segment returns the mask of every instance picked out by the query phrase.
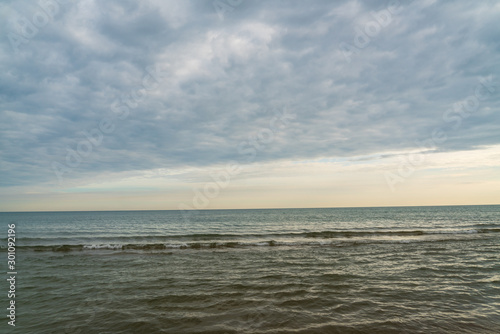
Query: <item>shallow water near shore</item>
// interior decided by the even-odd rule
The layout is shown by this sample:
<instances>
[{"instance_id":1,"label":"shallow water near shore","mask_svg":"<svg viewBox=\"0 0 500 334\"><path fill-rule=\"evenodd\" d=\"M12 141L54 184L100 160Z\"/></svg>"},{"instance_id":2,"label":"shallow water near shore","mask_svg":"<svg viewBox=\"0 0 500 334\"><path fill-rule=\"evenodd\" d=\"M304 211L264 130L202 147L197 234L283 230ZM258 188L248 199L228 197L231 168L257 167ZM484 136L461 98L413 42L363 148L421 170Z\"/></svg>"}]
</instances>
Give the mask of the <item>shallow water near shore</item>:
<instances>
[{"instance_id":1,"label":"shallow water near shore","mask_svg":"<svg viewBox=\"0 0 500 334\"><path fill-rule=\"evenodd\" d=\"M500 206L455 206L449 207L241 210L198 211L187 215L179 211L26 213L0 213L1 225L16 223L17 245L17 262L16 331L26 333L436 333L500 333ZM5 253L5 237L2 244Z\"/></svg>"}]
</instances>

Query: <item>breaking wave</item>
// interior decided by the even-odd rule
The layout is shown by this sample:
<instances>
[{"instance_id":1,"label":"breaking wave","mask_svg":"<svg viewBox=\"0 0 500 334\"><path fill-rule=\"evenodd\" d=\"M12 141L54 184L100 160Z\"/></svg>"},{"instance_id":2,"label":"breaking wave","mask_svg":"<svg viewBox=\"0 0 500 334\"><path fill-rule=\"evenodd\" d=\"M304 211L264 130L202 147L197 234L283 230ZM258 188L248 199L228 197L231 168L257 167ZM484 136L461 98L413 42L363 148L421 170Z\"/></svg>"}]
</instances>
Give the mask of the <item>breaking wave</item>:
<instances>
[{"instance_id":1,"label":"breaking wave","mask_svg":"<svg viewBox=\"0 0 500 334\"><path fill-rule=\"evenodd\" d=\"M477 236L500 232L500 228L449 230L410 230L344 231L327 231L296 233L257 234L199 234L141 237L130 237L88 238L86 240L66 238L54 239L35 238L20 240L18 248L41 252L48 251L60 252L79 251L111 250L118 251L151 251L197 249L222 249L260 247L344 247L366 244L385 243L437 242L472 236ZM22 242L27 242L23 246Z\"/></svg>"}]
</instances>

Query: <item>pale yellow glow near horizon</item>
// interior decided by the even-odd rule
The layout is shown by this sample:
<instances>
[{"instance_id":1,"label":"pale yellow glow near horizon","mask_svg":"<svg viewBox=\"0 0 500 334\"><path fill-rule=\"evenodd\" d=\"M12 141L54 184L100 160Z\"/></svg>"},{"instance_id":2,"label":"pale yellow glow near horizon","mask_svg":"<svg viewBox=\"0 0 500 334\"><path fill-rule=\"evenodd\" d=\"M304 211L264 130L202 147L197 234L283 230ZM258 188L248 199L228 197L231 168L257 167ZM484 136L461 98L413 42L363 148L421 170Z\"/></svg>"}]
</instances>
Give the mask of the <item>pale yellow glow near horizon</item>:
<instances>
[{"instance_id":1,"label":"pale yellow glow near horizon","mask_svg":"<svg viewBox=\"0 0 500 334\"><path fill-rule=\"evenodd\" d=\"M180 208L211 209L342 207L449 205L500 204L500 145L470 151L426 154L424 162L417 166L412 174L396 185L393 192L384 177L385 172L395 173L406 155L402 154L385 158L329 160L322 159L288 162L275 162L264 164L243 166L240 173L233 176L225 187L213 188L215 184L210 175L224 170L224 166L214 166L206 170L194 169L141 171L104 175L94 178L91 182L80 180L56 189L41 186L11 189L10 193L1 193L0 211L76 211L99 210L176 210ZM212 187L212 197L205 195L203 188L209 183ZM198 196L197 202L192 201Z\"/></svg>"}]
</instances>

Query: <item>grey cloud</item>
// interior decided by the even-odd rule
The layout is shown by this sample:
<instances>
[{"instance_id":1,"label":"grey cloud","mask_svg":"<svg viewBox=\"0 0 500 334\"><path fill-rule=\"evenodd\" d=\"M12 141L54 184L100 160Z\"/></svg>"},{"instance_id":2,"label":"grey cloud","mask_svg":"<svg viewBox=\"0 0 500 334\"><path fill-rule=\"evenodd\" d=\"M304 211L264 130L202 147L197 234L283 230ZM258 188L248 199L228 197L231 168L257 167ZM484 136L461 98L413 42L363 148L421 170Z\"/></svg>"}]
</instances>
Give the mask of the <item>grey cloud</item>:
<instances>
[{"instance_id":1,"label":"grey cloud","mask_svg":"<svg viewBox=\"0 0 500 334\"><path fill-rule=\"evenodd\" d=\"M428 139L435 128L444 128L450 137L438 150L460 150L499 143L499 86L457 130L442 119L446 110L474 93L480 78L491 76L498 80L499 59L498 22L500 11L495 2L470 3L466 1L439 3L401 1L401 12L392 16L392 22L375 36L347 62L339 46L341 42L353 45L357 27L361 29L373 18L369 12L387 9L386 1L347 2L315 1L306 3L301 1L245 1L220 20L210 2L113 1L99 2L82 1L61 5L60 13L14 54L4 33L1 40L0 121L0 167L3 186L27 183L57 183L51 164L55 161L64 164L68 148L74 150L85 137L81 132L99 128L101 119L108 118L116 128L76 167L70 170L64 177L91 176L99 173L153 168L202 167L233 160L245 161L237 146L267 128L275 110L286 108L296 117L257 153L256 162L283 159L304 160L319 157L349 157L417 147L415 141ZM110 108L124 94L140 89L148 67L156 64L163 67L165 77L158 89L149 91L123 121ZM4 6L29 16L36 8L35 2L9 2ZM8 19L9 11L5 10L1 14Z\"/></svg>"}]
</instances>

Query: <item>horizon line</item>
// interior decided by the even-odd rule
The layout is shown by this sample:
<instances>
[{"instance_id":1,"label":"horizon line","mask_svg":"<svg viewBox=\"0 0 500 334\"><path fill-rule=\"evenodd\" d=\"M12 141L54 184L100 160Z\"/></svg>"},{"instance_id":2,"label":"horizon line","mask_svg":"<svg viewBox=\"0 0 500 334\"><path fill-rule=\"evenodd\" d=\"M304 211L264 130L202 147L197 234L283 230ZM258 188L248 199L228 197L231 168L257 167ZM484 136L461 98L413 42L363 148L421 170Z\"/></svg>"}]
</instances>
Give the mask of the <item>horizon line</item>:
<instances>
[{"instance_id":1,"label":"horizon line","mask_svg":"<svg viewBox=\"0 0 500 334\"><path fill-rule=\"evenodd\" d=\"M437 205L411 205L377 206L356 206L334 207L290 207L268 208L229 208L207 209L195 209L191 210L171 209L149 209L127 210L59 210L53 211L49 210L45 211L0 211L0 213L55 213L59 212L63 213L76 212L137 212L160 211L190 211L194 212L199 211L221 211L234 210L232 211L241 210L268 210L307 209L342 209L355 208L359 209L368 208L401 208L424 207L445 207L468 206L499 206L500 204L439 204Z\"/></svg>"}]
</instances>

